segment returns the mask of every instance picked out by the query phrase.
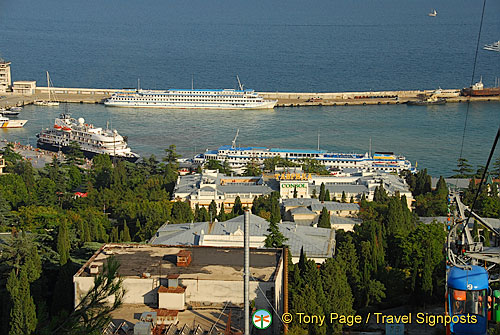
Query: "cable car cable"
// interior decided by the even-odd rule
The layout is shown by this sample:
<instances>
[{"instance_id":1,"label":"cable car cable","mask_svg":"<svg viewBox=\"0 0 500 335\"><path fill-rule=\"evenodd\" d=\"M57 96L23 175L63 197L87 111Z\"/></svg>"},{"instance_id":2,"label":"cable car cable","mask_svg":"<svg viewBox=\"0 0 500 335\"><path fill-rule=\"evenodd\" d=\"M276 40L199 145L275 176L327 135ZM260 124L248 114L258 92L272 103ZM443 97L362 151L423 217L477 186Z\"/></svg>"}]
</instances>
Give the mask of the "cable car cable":
<instances>
[{"instance_id":1,"label":"cable car cable","mask_svg":"<svg viewBox=\"0 0 500 335\"><path fill-rule=\"evenodd\" d=\"M473 65L473 69L471 78L470 87L472 87L474 80L476 69L477 59L479 50L479 46L484 18L485 7L486 5L486 0L484 0L483 3L482 11L479 29L477 41L476 46L475 55ZM461 159L462 158L463 150L465 139L468 117L470 105L470 96L467 102L466 114L465 117L464 126L462 139L460 152L459 159Z\"/></svg>"}]
</instances>

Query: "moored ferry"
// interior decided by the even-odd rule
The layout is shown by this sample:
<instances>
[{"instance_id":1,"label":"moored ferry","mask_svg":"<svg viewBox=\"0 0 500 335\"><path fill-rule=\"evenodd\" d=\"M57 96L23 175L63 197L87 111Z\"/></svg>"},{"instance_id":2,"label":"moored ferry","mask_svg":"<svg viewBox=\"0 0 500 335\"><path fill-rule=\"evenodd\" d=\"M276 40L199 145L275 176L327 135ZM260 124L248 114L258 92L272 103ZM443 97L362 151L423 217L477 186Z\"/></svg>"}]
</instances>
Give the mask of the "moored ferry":
<instances>
[{"instance_id":1,"label":"moored ferry","mask_svg":"<svg viewBox=\"0 0 500 335\"><path fill-rule=\"evenodd\" d=\"M151 90L136 89L132 90L124 90L115 93L103 103L107 106L124 107L139 107L158 108L181 109L273 109L278 100L265 100L253 90L215 89L199 89L183 90L179 89L159 90Z\"/></svg>"},{"instance_id":2,"label":"moored ferry","mask_svg":"<svg viewBox=\"0 0 500 335\"><path fill-rule=\"evenodd\" d=\"M139 155L132 152L124 138L115 130L96 128L92 125L86 124L83 118L76 120L72 118L69 114L61 114L60 117L55 119L53 128L44 130L38 134L37 147L52 151L60 151L67 153L70 149L72 142L77 142L87 159L99 154L107 154L114 158L123 159L132 162L139 160Z\"/></svg>"},{"instance_id":3,"label":"moored ferry","mask_svg":"<svg viewBox=\"0 0 500 335\"><path fill-rule=\"evenodd\" d=\"M244 168L250 162L262 165L265 159L277 157L299 163L304 160L311 159L319 161L325 168L333 170L337 169L356 168L365 171L381 171L401 173L404 170L417 171L412 166L411 162L403 156L397 155L391 152L377 152L372 155L368 153L363 154L353 153L336 153L323 150L277 149L279 148L251 147L237 147L229 145L224 145L215 150L207 150L205 153L195 156L194 161L198 163L202 164L211 160L216 160L222 162L226 161L231 168L236 169Z\"/></svg>"},{"instance_id":4,"label":"moored ferry","mask_svg":"<svg viewBox=\"0 0 500 335\"><path fill-rule=\"evenodd\" d=\"M21 128L26 124L27 120L12 120L2 114L0 114L0 128Z\"/></svg>"}]
</instances>

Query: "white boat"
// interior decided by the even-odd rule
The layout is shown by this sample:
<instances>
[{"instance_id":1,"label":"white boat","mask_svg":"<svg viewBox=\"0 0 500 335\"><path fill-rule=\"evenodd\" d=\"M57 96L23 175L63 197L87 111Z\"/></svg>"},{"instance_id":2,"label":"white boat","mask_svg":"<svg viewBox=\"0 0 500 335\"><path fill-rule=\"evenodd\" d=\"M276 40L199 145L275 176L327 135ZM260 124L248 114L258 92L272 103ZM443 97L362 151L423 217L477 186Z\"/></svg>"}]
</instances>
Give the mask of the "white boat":
<instances>
[{"instance_id":1,"label":"white boat","mask_svg":"<svg viewBox=\"0 0 500 335\"><path fill-rule=\"evenodd\" d=\"M495 51L500 52L500 40L496 42L493 42L495 43L485 45L483 48L485 50Z\"/></svg>"},{"instance_id":2,"label":"white boat","mask_svg":"<svg viewBox=\"0 0 500 335\"><path fill-rule=\"evenodd\" d=\"M47 78L48 100L35 100L34 103L35 105L44 106L59 106L59 102L55 100L55 95L52 91L52 86L53 86L51 82L49 73L48 71L46 72Z\"/></svg>"},{"instance_id":3,"label":"white boat","mask_svg":"<svg viewBox=\"0 0 500 335\"><path fill-rule=\"evenodd\" d=\"M435 17L437 16L437 12L434 8L428 15L428 16Z\"/></svg>"},{"instance_id":4,"label":"white boat","mask_svg":"<svg viewBox=\"0 0 500 335\"><path fill-rule=\"evenodd\" d=\"M28 120L11 120L8 118L4 116L0 116L0 128L20 128L24 126Z\"/></svg>"},{"instance_id":5,"label":"white boat","mask_svg":"<svg viewBox=\"0 0 500 335\"><path fill-rule=\"evenodd\" d=\"M141 89L125 90L115 93L103 103L107 106L122 107L136 107L180 109L273 109L278 100L265 100L257 93L253 90L244 89L238 79L240 90L230 89L180 89L158 90L145 90Z\"/></svg>"},{"instance_id":6,"label":"white boat","mask_svg":"<svg viewBox=\"0 0 500 335\"><path fill-rule=\"evenodd\" d=\"M17 111L13 111L11 108L10 110L6 110L0 111L0 115L1 114L4 116L15 116L19 115L19 112Z\"/></svg>"},{"instance_id":7,"label":"white boat","mask_svg":"<svg viewBox=\"0 0 500 335\"><path fill-rule=\"evenodd\" d=\"M14 112L21 112L23 108L22 107L14 106L15 107L10 107L10 110Z\"/></svg>"},{"instance_id":8,"label":"white boat","mask_svg":"<svg viewBox=\"0 0 500 335\"><path fill-rule=\"evenodd\" d=\"M126 141L116 130L97 128L90 124L86 124L83 118L76 120L68 114L62 114L55 120L53 128L45 129L37 135L37 147L56 152L60 150L65 153L71 149L71 143L74 142L78 143L82 151L87 158L91 158L97 154L107 154L114 157L132 162L139 160L139 155L131 151Z\"/></svg>"}]
</instances>

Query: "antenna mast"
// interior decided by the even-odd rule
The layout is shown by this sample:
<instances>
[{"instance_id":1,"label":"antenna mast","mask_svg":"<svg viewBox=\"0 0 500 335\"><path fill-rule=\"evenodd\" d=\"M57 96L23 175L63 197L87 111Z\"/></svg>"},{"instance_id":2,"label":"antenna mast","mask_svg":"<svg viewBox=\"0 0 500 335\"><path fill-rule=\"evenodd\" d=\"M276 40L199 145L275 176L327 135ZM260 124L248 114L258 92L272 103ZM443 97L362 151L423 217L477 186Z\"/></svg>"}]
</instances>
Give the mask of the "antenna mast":
<instances>
[{"instance_id":1,"label":"antenna mast","mask_svg":"<svg viewBox=\"0 0 500 335\"><path fill-rule=\"evenodd\" d=\"M238 74L236 77L238 82L239 88L242 92L243 90L244 85L242 85L240 81Z\"/></svg>"},{"instance_id":2,"label":"antenna mast","mask_svg":"<svg viewBox=\"0 0 500 335\"><path fill-rule=\"evenodd\" d=\"M235 149L236 147L236 140L239 134L239 128L238 128L235 136L232 142L232 147L230 148Z\"/></svg>"},{"instance_id":3,"label":"antenna mast","mask_svg":"<svg viewBox=\"0 0 500 335\"><path fill-rule=\"evenodd\" d=\"M320 148L320 132L318 129L318 134L317 145L317 149L319 152Z\"/></svg>"},{"instance_id":4,"label":"antenna mast","mask_svg":"<svg viewBox=\"0 0 500 335\"><path fill-rule=\"evenodd\" d=\"M194 90L194 74L192 74L192 86L191 90Z\"/></svg>"}]
</instances>

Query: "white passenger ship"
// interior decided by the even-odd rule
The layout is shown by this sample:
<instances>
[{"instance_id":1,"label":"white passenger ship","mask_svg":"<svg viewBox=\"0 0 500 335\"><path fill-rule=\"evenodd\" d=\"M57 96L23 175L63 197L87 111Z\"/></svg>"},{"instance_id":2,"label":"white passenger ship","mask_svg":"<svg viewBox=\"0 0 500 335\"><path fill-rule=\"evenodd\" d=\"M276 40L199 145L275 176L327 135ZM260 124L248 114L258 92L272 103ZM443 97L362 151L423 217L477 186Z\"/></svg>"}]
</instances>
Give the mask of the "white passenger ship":
<instances>
[{"instance_id":1,"label":"white passenger ship","mask_svg":"<svg viewBox=\"0 0 500 335\"><path fill-rule=\"evenodd\" d=\"M306 159L311 159L319 161L326 168L332 170L351 168L356 168L365 171L382 171L399 173L404 170L417 171L412 166L411 162L405 159L405 157L397 155L391 152L377 152L372 155L368 153L363 154L351 153L335 153L322 150L279 149L277 148L253 147L237 147L229 145L224 145L215 150L207 150L205 153L195 156L194 161L198 163L202 164L211 160L216 160L222 162L226 161L231 168L236 169L241 169L251 162L263 165L265 159L277 157L298 163Z\"/></svg>"},{"instance_id":2,"label":"white passenger ship","mask_svg":"<svg viewBox=\"0 0 500 335\"><path fill-rule=\"evenodd\" d=\"M278 100L265 100L253 90L215 89L200 89L182 90L178 89L160 90L151 90L136 89L132 90L125 90L115 93L103 103L107 106L126 107L172 108L170 109L273 109Z\"/></svg>"},{"instance_id":3,"label":"white passenger ship","mask_svg":"<svg viewBox=\"0 0 500 335\"><path fill-rule=\"evenodd\" d=\"M139 160L139 155L131 151L123 137L115 130L96 128L92 125L86 124L83 118L76 120L72 118L69 114L61 114L59 118L56 118L52 129L44 129L38 136L37 147L52 151L57 151L68 152L72 142L78 143L85 156L91 158L98 154L107 154L114 157L132 162Z\"/></svg>"}]
</instances>

